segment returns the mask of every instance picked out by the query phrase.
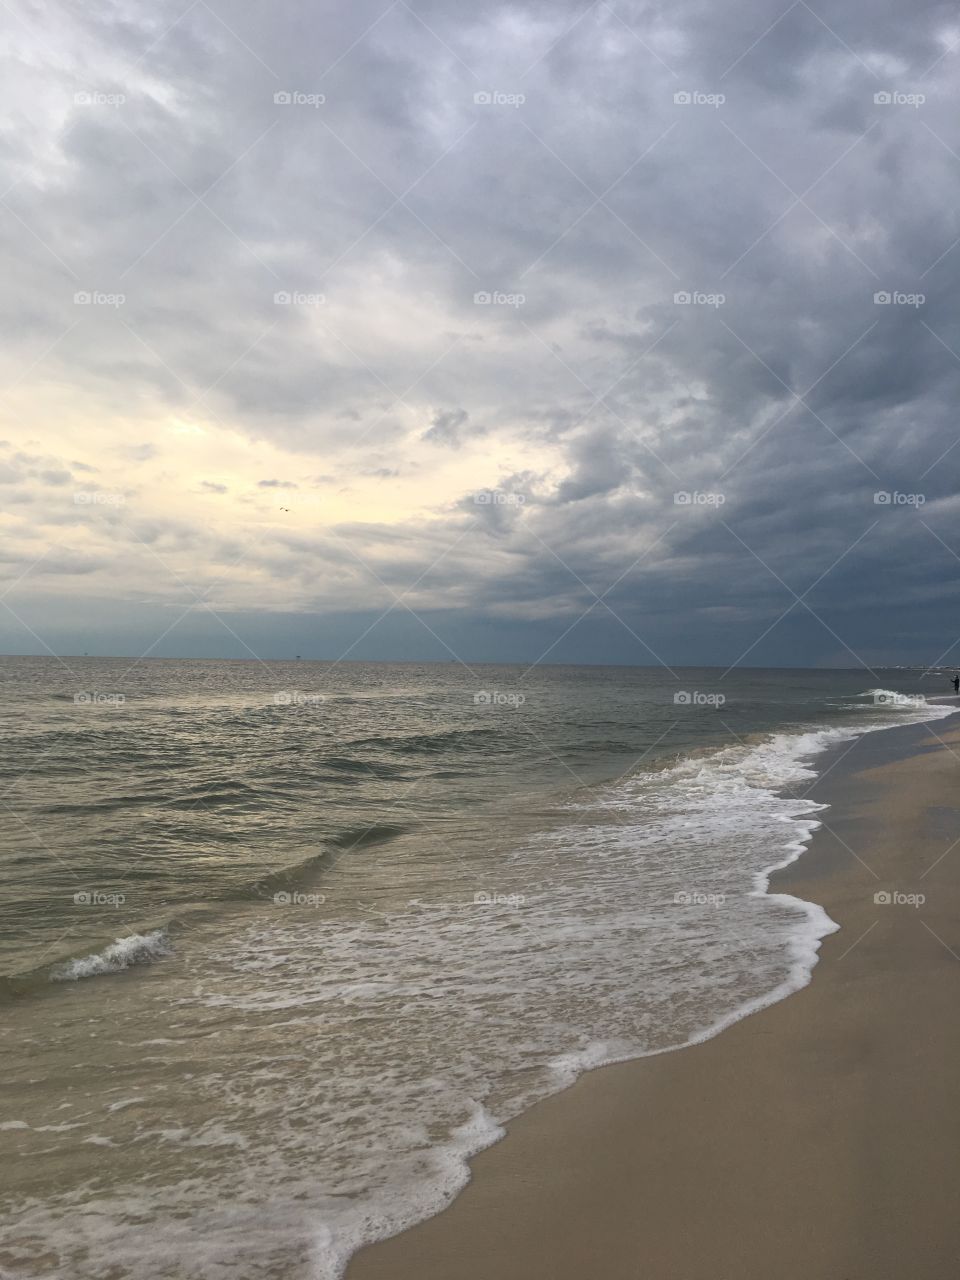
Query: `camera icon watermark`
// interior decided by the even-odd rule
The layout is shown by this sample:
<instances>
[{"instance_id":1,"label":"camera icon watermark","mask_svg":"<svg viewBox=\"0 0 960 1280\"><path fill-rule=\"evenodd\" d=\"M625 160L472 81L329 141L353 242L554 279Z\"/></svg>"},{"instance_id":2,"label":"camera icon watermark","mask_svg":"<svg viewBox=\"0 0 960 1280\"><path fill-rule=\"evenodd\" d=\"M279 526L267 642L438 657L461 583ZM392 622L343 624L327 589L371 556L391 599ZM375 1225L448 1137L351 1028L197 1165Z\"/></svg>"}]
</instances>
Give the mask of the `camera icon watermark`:
<instances>
[{"instance_id":1,"label":"camera icon watermark","mask_svg":"<svg viewBox=\"0 0 960 1280\"><path fill-rule=\"evenodd\" d=\"M873 702L875 706L882 707L912 709L923 708L928 705L923 695L908 695L895 692L878 690L873 695Z\"/></svg>"},{"instance_id":2,"label":"camera icon watermark","mask_svg":"<svg viewBox=\"0 0 960 1280\"><path fill-rule=\"evenodd\" d=\"M290 306L309 306L316 307L325 306L326 300L324 293L318 293L280 290L274 293L273 300L275 305Z\"/></svg>"},{"instance_id":3,"label":"camera icon watermark","mask_svg":"<svg viewBox=\"0 0 960 1280\"><path fill-rule=\"evenodd\" d=\"M79 891L73 894L72 900L75 905L106 906L119 907L127 900L123 893L107 892L94 889Z\"/></svg>"},{"instance_id":4,"label":"camera icon watermark","mask_svg":"<svg viewBox=\"0 0 960 1280\"><path fill-rule=\"evenodd\" d=\"M93 90L76 91L73 100L76 106L107 106L116 108L124 104L127 99L123 93L109 93Z\"/></svg>"},{"instance_id":5,"label":"camera icon watermark","mask_svg":"<svg viewBox=\"0 0 960 1280\"><path fill-rule=\"evenodd\" d=\"M123 505L127 499L124 494L116 492L96 490L98 491L76 491L73 495L74 505L115 506Z\"/></svg>"},{"instance_id":6,"label":"camera icon watermark","mask_svg":"<svg viewBox=\"0 0 960 1280\"><path fill-rule=\"evenodd\" d=\"M503 106L518 108L526 103L526 96L522 93L509 93L498 90L477 91L473 95L473 103L477 106Z\"/></svg>"},{"instance_id":7,"label":"camera icon watermark","mask_svg":"<svg viewBox=\"0 0 960 1280\"><path fill-rule=\"evenodd\" d=\"M495 306L505 306L518 309L526 303L526 294L500 291L483 291L474 292L473 299L474 305Z\"/></svg>"},{"instance_id":8,"label":"camera icon watermark","mask_svg":"<svg viewBox=\"0 0 960 1280\"><path fill-rule=\"evenodd\" d=\"M122 293L110 293L98 291L76 291L73 296L74 305L93 306L108 306L116 309L124 305L126 301L126 295Z\"/></svg>"},{"instance_id":9,"label":"camera icon watermark","mask_svg":"<svg viewBox=\"0 0 960 1280\"><path fill-rule=\"evenodd\" d=\"M726 704L726 696L718 693L710 693L699 691L676 691L673 696L674 704L680 706L702 706L718 708Z\"/></svg>"},{"instance_id":10,"label":"camera icon watermark","mask_svg":"<svg viewBox=\"0 0 960 1280\"><path fill-rule=\"evenodd\" d=\"M921 93L907 93L896 90L874 92L873 101L875 105L907 106L916 109L923 105L926 101L926 96Z\"/></svg>"},{"instance_id":11,"label":"camera icon watermark","mask_svg":"<svg viewBox=\"0 0 960 1280\"><path fill-rule=\"evenodd\" d=\"M673 500L674 505L683 506L694 506L719 507L725 504L726 500L725 494L718 492L686 491L679 491L674 493Z\"/></svg>"},{"instance_id":12,"label":"camera icon watermark","mask_svg":"<svg viewBox=\"0 0 960 1280\"><path fill-rule=\"evenodd\" d=\"M874 893L873 900L875 905L904 905L918 908L925 904L926 896L921 893L905 893L894 890L882 890Z\"/></svg>"},{"instance_id":13,"label":"camera icon watermark","mask_svg":"<svg viewBox=\"0 0 960 1280\"><path fill-rule=\"evenodd\" d=\"M876 491L873 496L873 505L892 506L910 506L918 508L925 504L926 498L924 494L912 493L904 493L897 491Z\"/></svg>"},{"instance_id":14,"label":"camera icon watermark","mask_svg":"<svg viewBox=\"0 0 960 1280\"><path fill-rule=\"evenodd\" d=\"M93 706L116 707L121 706L126 702L125 694L117 692L109 692L81 691L74 694L73 699L75 706Z\"/></svg>"},{"instance_id":15,"label":"camera icon watermark","mask_svg":"<svg viewBox=\"0 0 960 1280\"><path fill-rule=\"evenodd\" d=\"M473 705L478 706L501 706L516 709L525 704L527 695L520 693L510 693L498 691L489 691L483 690L473 694Z\"/></svg>"},{"instance_id":16,"label":"camera icon watermark","mask_svg":"<svg viewBox=\"0 0 960 1280\"><path fill-rule=\"evenodd\" d=\"M319 893L306 893L298 891L277 891L272 898L274 905L281 906L299 906L314 907L324 905L327 900L326 895Z\"/></svg>"},{"instance_id":17,"label":"camera icon watermark","mask_svg":"<svg viewBox=\"0 0 960 1280\"><path fill-rule=\"evenodd\" d=\"M709 893L695 890L693 891L680 891L674 894L673 902L677 905L715 906L722 906L726 901L726 895L722 893Z\"/></svg>"},{"instance_id":18,"label":"camera icon watermark","mask_svg":"<svg viewBox=\"0 0 960 1280\"><path fill-rule=\"evenodd\" d=\"M474 894L473 905L484 906L505 906L514 910L524 905L526 901L525 895L516 893L506 894L485 892L481 891Z\"/></svg>"},{"instance_id":19,"label":"camera icon watermark","mask_svg":"<svg viewBox=\"0 0 960 1280\"><path fill-rule=\"evenodd\" d=\"M292 707L315 707L322 706L326 701L326 695L315 693L305 693L298 690L280 690L273 695L273 702L275 706Z\"/></svg>"},{"instance_id":20,"label":"camera icon watermark","mask_svg":"<svg viewBox=\"0 0 960 1280\"><path fill-rule=\"evenodd\" d=\"M722 93L706 93L699 90L675 91L672 98L675 105L694 106L705 106L717 109L726 102L726 96Z\"/></svg>"},{"instance_id":21,"label":"camera icon watermark","mask_svg":"<svg viewBox=\"0 0 960 1280\"><path fill-rule=\"evenodd\" d=\"M873 293L873 301L875 305L907 306L917 309L925 304L927 296L921 293L881 290Z\"/></svg>"},{"instance_id":22,"label":"camera icon watermark","mask_svg":"<svg viewBox=\"0 0 960 1280\"><path fill-rule=\"evenodd\" d=\"M479 490L473 496L473 500L476 505L505 506L523 506L526 501L526 495L517 492L498 490Z\"/></svg>"},{"instance_id":23,"label":"camera icon watermark","mask_svg":"<svg viewBox=\"0 0 960 1280\"><path fill-rule=\"evenodd\" d=\"M306 106L316 109L324 105L326 101L325 94L316 92L308 93L297 90L291 91L278 91L273 94L273 101L275 105L291 106Z\"/></svg>"},{"instance_id":24,"label":"camera icon watermark","mask_svg":"<svg viewBox=\"0 0 960 1280\"><path fill-rule=\"evenodd\" d=\"M716 309L725 304L726 296L721 293L710 293L698 291L690 291L682 290L674 293L673 298L674 305L705 306Z\"/></svg>"}]
</instances>

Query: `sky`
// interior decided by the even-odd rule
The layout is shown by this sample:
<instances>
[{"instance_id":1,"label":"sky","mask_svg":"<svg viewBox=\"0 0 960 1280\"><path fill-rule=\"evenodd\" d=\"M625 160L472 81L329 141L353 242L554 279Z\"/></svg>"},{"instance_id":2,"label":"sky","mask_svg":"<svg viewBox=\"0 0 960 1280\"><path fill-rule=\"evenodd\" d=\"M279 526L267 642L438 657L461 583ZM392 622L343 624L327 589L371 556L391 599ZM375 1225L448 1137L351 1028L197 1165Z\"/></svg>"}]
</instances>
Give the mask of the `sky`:
<instances>
[{"instance_id":1,"label":"sky","mask_svg":"<svg viewBox=\"0 0 960 1280\"><path fill-rule=\"evenodd\" d=\"M466 5L447 0L352 0L351 4L104 0L93 7L12 0L0 12L3 108L0 132L0 652L163 656L837 666L959 662L960 134L957 109L960 21L952 5L761 0Z\"/></svg>"}]
</instances>

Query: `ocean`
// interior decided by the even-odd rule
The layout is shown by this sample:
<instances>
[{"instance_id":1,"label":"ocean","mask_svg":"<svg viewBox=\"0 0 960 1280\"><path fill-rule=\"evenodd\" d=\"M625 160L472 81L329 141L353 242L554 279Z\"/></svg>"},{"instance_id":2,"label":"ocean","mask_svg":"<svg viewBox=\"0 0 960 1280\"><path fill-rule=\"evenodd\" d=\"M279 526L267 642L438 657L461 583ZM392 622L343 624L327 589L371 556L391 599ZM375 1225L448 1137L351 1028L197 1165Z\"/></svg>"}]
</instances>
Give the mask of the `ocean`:
<instances>
[{"instance_id":1,"label":"ocean","mask_svg":"<svg viewBox=\"0 0 960 1280\"><path fill-rule=\"evenodd\" d=\"M828 748L897 724L934 720L953 709L927 700L952 693L946 672L747 670L293 662L0 658L0 1002L5 1029L0 1050L6 1105L1 1124L0 1276L72 1280L335 1280L356 1248L440 1210L468 1180L467 1158L500 1136L504 1122L598 1064L682 1048L807 983L821 939L836 927L819 906L767 888L770 872L801 855L823 808L805 796Z\"/></svg>"}]
</instances>

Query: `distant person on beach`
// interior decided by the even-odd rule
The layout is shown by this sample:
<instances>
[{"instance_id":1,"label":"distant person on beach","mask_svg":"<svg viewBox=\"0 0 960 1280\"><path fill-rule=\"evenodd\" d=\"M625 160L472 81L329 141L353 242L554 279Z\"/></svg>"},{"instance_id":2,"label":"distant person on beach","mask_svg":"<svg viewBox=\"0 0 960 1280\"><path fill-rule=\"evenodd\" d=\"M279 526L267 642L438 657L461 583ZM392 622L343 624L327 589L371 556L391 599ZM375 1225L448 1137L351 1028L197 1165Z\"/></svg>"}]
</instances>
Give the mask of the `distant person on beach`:
<instances>
[{"instance_id":1,"label":"distant person on beach","mask_svg":"<svg viewBox=\"0 0 960 1280\"><path fill-rule=\"evenodd\" d=\"M960 693L960 675L955 675L953 679L953 683L955 695Z\"/></svg>"}]
</instances>

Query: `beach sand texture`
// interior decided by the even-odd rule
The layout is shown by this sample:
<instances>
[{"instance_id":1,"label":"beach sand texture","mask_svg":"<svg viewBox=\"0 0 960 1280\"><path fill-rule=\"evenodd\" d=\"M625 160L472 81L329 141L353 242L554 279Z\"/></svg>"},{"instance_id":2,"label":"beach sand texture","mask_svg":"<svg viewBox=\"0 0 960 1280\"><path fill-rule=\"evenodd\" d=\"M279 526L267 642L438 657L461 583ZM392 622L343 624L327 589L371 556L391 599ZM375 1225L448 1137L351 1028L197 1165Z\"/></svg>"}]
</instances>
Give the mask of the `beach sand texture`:
<instances>
[{"instance_id":1,"label":"beach sand texture","mask_svg":"<svg viewBox=\"0 0 960 1280\"><path fill-rule=\"evenodd\" d=\"M811 985L786 1000L739 1022L712 1040L682 1051L596 1070L511 1123L505 1140L474 1158L472 1182L443 1214L360 1252L348 1267L348 1280L766 1280L953 1280L960 1270L960 857L960 732L956 720L863 737L810 792L831 805L806 855L772 884L821 903L842 929L825 939Z\"/></svg>"}]
</instances>

